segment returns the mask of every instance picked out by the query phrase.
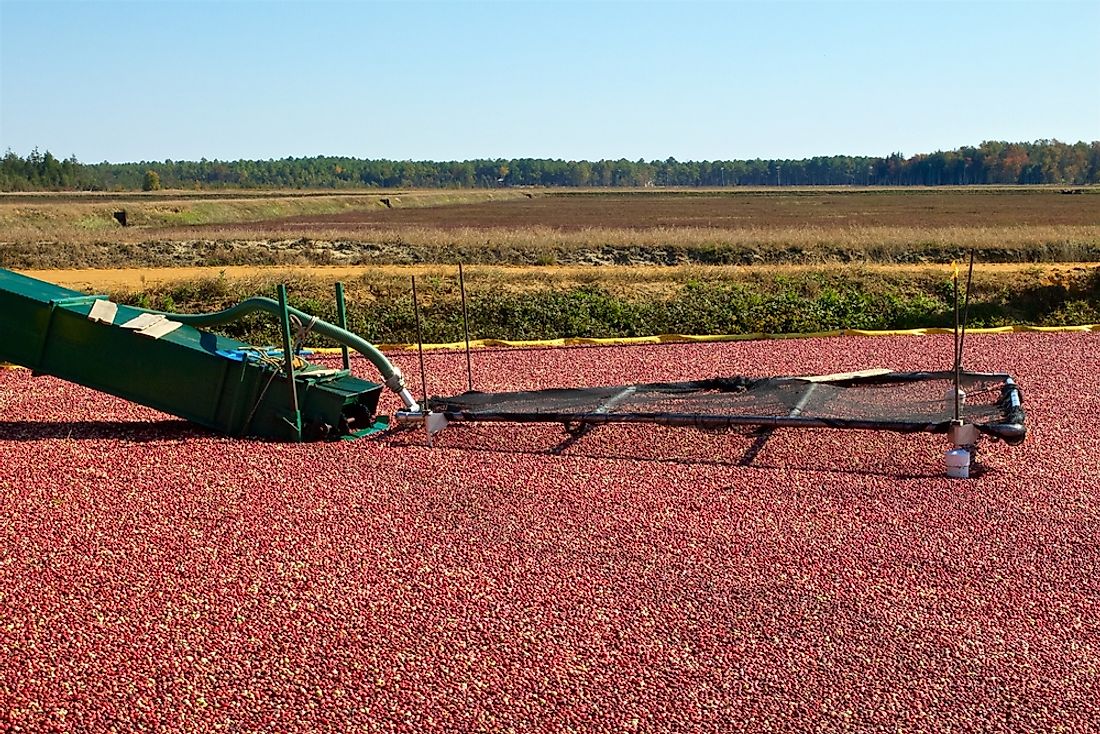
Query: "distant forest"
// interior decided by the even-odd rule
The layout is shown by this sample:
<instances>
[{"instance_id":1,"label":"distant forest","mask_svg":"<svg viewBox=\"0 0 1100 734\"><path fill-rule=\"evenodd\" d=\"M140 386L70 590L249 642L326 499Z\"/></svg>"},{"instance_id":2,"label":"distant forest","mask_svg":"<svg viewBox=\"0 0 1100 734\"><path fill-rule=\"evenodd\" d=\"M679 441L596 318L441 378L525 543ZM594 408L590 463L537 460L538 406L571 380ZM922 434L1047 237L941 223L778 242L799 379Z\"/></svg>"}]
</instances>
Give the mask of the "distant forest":
<instances>
[{"instance_id":1,"label":"distant forest","mask_svg":"<svg viewBox=\"0 0 1100 734\"><path fill-rule=\"evenodd\" d=\"M603 187L815 186L819 185L922 186L994 184L1055 184L1076 185L1100 183L1100 141L1069 144L1052 140L1019 143L988 141L979 146L907 157L898 152L886 157L831 156L797 160L661 161L628 160L574 161L530 158L441 162L378 160L323 156L272 160L214 160L84 164L72 157L63 160L34 148L25 158L9 150L0 163L0 191L71 190L108 191L131 190L233 188L325 189L394 188Z\"/></svg>"}]
</instances>

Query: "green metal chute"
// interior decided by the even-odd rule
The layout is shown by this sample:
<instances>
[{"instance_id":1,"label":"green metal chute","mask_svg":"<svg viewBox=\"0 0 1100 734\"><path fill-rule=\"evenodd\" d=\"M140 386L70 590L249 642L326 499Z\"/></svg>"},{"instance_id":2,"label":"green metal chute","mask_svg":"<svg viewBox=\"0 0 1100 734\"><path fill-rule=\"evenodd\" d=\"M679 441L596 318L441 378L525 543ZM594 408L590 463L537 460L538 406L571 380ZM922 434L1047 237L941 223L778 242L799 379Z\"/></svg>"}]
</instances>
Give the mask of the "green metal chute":
<instances>
[{"instance_id":1,"label":"green metal chute","mask_svg":"<svg viewBox=\"0 0 1100 734\"><path fill-rule=\"evenodd\" d=\"M417 413L421 408L406 388L401 373L378 349L353 333L285 306L285 290L279 288L283 303L256 297L219 313L190 315L162 313L111 302L106 296L88 295L0 268L0 359L154 408L229 435L249 435L284 440L359 436L387 426L389 418L375 415L383 385L353 376L346 362L342 370L306 363L293 357L290 336L291 315L307 323L309 328L359 352L377 368L387 386L399 395L407 411ZM282 323L283 349L271 352L201 328L227 323L254 312L270 313Z\"/></svg>"}]
</instances>

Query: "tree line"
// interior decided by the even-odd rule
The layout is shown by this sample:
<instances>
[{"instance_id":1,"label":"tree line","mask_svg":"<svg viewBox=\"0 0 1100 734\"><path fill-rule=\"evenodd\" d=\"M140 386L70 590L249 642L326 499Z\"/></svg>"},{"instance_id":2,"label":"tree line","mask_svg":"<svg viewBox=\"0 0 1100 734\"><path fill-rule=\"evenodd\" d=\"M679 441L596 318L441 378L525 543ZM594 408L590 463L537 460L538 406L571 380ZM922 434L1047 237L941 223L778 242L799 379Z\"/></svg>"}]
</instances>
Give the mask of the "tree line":
<instances>
[{"instance_id":1,"label":"tree line","mask_svg":"<svg viewBox=\"0 0 1100 734\"><path fill-rule=\"evenodd\" d=\"M986 141L980 145L906 157L900 153L879 157L837 155L795 160L729 160L725 161L627 160L573 161L531 158L434 162L385 160L327 156L257 160L148 161L124 163L80 163L73 155L63 160L35 148L25 158L9 150L0 162L0 191L71 190L100 191L209 188L285 188L296 189L560 187L717 187L740 186L925 186L999 184L1054 184L1077 185L1100 183L1100 141L1067 143L1051 139L1029 142Z\"/></svg>"}]
</instances>

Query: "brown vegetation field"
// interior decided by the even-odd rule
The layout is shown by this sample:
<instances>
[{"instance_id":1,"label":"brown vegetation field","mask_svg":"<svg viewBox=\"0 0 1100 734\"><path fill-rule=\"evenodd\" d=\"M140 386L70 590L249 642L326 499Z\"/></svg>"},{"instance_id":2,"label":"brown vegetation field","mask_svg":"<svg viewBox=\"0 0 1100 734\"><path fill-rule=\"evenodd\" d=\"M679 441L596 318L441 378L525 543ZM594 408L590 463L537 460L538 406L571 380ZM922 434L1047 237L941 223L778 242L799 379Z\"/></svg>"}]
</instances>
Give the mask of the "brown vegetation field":
<instances>
[{"instance_id":1,"label":"brown vegetation field","mask_svg":"<svg viewBox=\"0 0 1100 734\"><path fill-rule=\"evenodd\" d=\"M1100 226L1100 199L1092 196L1066 196L1054 189L1028 190L846 190L794 189L774 191L709 191L687 192L636 191L627 193L587 192L551 192L511 199L429 207L404 207L397 196L391 199L391 209L385 206L317 215L309 214L259 222L258 226L305 232L347 227L399 228L403 227L520 229L531 227L546 227L561 230L604 228L635 230L675 228L760 229L795 227L903 227L940 229L948 227Z\"/></svg>"},{"instance_id":2,"label":"brown vegetation field","mask_svg":"<svg viewBox=\"0 0 1100 734\"><path fill-rule=\"evenodd\" d=\"M1100 260L1100 190L1070 197L1048 188L971 188L963 189L806 189L697 191L462 191L301 193L159 194L0 196L0 266L20 268L87 268L264 265L340 265L466 263L510 265L703 265L871 263L947 263L976 248L983 262L1068 262ZM130 227L119 226L112 214L125 209Z\"/></svg>"}]
</instances>

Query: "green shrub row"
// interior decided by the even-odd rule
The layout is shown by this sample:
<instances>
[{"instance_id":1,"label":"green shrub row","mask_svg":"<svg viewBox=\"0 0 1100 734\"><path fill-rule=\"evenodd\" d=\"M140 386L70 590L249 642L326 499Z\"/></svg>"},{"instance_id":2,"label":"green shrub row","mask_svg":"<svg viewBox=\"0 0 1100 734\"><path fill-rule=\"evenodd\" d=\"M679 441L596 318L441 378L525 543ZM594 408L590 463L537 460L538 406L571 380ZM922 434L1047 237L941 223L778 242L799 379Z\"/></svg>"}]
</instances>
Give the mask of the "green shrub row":
<instances>
[{"instance_id":1,"label":"green shrub row","mask_svg":"<svg viewBox=\"0 0 1100 734\"><path fill-rule=\"evenodd\" d=\"M954 288L950 280L902 281L813 274L794 277L776 276L751 282L690 281L671 287L658 294L611 288L598 283L567 287L550 286L520 290L503 287L477 289L468 294L470 330L472 338L543 339L566 337L625 337L669 333L692 334L795 333L845 329L898 329L951 326L954 312ZM969 311L969 324L975 328L1013 324L1062 325L1100 322L1100 268L1078 278L1052 283L1023 280L975 289ZM408 343L417 340L412 294L400 283L361 285L349 283L349 329L376 343ZM275 296L275 283L241 283L220 279L204 279L133 293L112 294L119 301L160 310L190 312L218 310L253 295ZM427 278L419 286L422 327L425 342L451 342L463 339L461 300L456 284L443 279ZM289 283L291 305L335 323L337 310L329 286L310 280ZM275 343L278 331L270 318L256 317L222 327L226 334L252 343Z\"/></svg>"}]
</instances>

